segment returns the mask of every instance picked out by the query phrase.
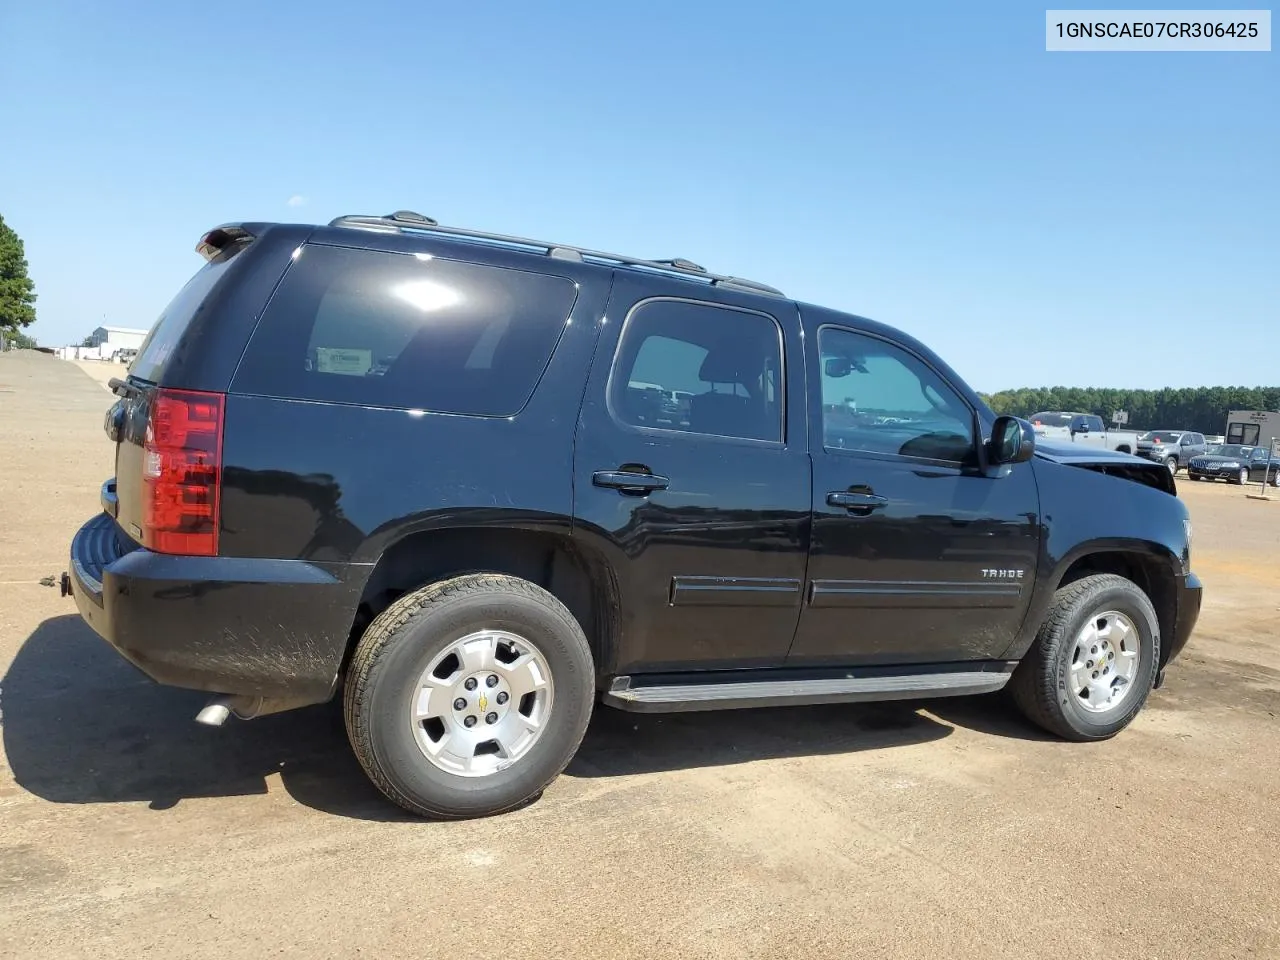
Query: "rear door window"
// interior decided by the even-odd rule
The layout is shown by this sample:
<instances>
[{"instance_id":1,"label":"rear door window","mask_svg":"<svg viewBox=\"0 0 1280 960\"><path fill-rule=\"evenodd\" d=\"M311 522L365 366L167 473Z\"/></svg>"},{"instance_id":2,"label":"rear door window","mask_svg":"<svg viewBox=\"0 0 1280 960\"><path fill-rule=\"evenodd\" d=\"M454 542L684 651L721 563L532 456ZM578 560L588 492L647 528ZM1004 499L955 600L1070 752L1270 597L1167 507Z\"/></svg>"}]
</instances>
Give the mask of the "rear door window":
<instances>
[{"instance_id":1,"label":"rear door window","mask_svg":"<svg viewBox=\"0 0 1280 960\"><path fill-rule=\"evenodd\" d=\"M637 306L627 319L615 360L609 394L609 405L616 419L629 426L774 442L783 441L782 366L781 330L773 316L711 304L656 297Z\"/></svg>"},{"instance_id":2,"label":"rear door window","mask_svg":"<svg viewBox=\"0 0 1280 960\"><path fill-rule=\"evenodd\" d=\"M548 363L576 300L576 285L568 278L420 255L308 244L287 272L252 337L234 385L236 392L291 398L486 416L512 416L524 407Z\"/></svg>"}]
</instances>

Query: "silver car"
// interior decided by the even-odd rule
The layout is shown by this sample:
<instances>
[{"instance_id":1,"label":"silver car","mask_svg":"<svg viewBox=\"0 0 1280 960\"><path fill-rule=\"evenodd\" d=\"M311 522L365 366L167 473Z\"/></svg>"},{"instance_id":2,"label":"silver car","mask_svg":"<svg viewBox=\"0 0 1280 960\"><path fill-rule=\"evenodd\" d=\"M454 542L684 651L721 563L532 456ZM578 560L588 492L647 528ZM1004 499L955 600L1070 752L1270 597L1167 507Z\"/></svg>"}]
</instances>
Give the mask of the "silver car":
<instances>
[{"instance_id":1,"label":"silver car","mask_svg":"<svg viewBox=\"0 0 1280 960\"><path fill-rule=\"evenodd\" d=\"M1153 461L1162 463L1175 475L1179 469L1187 466L1192 457L1204 455L1207 446L1205 436L1196 432L1177 430L1153 430L1142 434L1137 441L1137 455Z\"/></svg>"}]
</instances>

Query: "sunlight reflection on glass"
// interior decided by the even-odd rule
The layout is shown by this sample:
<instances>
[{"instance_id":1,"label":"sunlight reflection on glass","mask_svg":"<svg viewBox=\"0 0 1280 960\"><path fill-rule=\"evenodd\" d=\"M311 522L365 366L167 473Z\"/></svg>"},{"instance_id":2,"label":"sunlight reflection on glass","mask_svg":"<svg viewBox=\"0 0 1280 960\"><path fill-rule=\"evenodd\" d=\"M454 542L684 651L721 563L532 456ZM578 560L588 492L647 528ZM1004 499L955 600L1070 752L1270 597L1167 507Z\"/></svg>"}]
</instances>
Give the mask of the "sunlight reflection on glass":
<instances>
[{"instance_id":1,"label":"sunlight reflection on glass","mask_svg":"<svg viewBox=\"0 0 1280 960\"><path fill-rule=\"evenodd\" d=\"M424 312L432 312L456 305L461 301L461 296L456 289L431 280L417 280L400 284L392 288L392 294Z\"/></svg>"}]
</instances>

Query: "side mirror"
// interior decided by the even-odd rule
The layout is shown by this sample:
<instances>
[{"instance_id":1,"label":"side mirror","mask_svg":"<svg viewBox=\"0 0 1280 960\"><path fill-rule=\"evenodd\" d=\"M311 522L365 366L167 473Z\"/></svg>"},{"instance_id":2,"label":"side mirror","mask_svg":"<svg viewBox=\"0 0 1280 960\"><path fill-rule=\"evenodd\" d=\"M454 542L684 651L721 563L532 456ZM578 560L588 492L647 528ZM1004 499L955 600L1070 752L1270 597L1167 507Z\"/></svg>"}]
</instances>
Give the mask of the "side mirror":
<instances>
[{"instance_id":1,"label":"side mirror","mask_svg":"<svg viewBox=\"0 0 1280 960\"><path fill-rule=\"evenodd\" d=\"M999 416L994 422L989 443L990 459L994 465L1020 463L1029 460L1035 453L1035 431L1032 424L1019 418L1008 416Z\"/></svg>"},{"instance_id":2,"label":"side mirror","mask_svg":"<svg viewBox=\"0 0 1280 960\"><path fill-rule=\"evenodd\" d=\"M824 364L824 372L827 377L834 378L842 378L848 376L852 370L852 366L850 362L847 358L837 357L828 357Z\"/></svg>"}]
</instances>

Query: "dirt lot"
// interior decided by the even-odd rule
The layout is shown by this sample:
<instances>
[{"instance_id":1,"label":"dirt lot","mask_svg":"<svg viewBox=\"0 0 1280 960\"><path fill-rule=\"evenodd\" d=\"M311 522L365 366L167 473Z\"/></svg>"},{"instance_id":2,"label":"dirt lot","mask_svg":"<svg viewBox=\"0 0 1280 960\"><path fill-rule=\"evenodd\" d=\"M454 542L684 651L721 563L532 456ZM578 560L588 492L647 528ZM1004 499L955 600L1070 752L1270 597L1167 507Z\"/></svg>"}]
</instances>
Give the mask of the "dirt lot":
<instances>
[{"instance_id":1,"label":"dirt lot","mask_svg":"<svg viewBox=\"0 0 1280 960\"><path fill-rule=\"evenodd\" d=\"M108 394L76 365L40 355L0 354L0 824L0 957L442 957L1094 957L1175 958L1280 956L1280 502L1251 502L1239 487L1179 482L1195 518L1195 564L1207 586L1206 607L1191 646L1131 729L1106 744L1068 745L1041 737L994 698L911 704L776 709L661 718L598 710L579 757L539 801L521 812L483 821L439 825L404 818L366 783L348 751L337 710L327 706L209 730L191 722L202 695L152 686L80 624L72 602L38 581L65 569L70 535L97 508L97 487L111 471L111 450L101 430Z\"/></svg>"}]
</instances>

